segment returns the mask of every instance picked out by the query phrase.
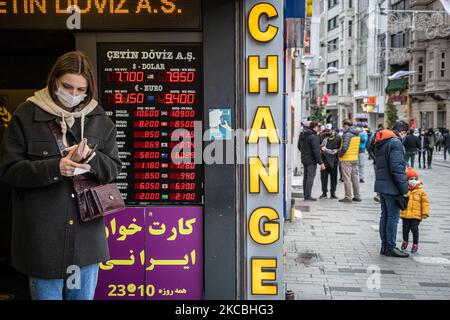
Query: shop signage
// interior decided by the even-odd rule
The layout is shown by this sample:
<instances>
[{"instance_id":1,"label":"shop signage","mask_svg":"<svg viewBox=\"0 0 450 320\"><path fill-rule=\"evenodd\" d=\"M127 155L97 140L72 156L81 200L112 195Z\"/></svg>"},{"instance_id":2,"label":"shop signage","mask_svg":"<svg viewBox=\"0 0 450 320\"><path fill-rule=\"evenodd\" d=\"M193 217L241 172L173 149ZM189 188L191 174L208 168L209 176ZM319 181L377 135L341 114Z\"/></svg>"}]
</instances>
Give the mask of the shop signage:
<instances>
[{"instance_id":1,"label":"shop signage","mask_svg":"<svg viewBox=\"0 0 450 320\"><path fill-rule=\"evenodd\" d=\"M246 5L247 19L246 45L247 61L246 70L247 74L246 103L247 125L249 132L246 148L247 166L247 192L246 196L247 228L247 246L246 250L247 278L247 299L282 299L284 292L282 281L283 259L282 251L283 247L283 231L284 199L283 195L285 159L283 142L284 138L283 101L281 93L283 42L283 1L274 1L270 3L252 0L247 0Z\"/></svg>"},{"instance_id":2,"label":"shop signage","mask_svg":"<svg viewBox=\"0 0 450 320\"><path fill-rule=\"evenodd\" d=\"M168 0L53 0L5 0L0 2L0 29L38 29L63 30L69 28L67 23L76 12L80 14L80 31L123 30L173 29L199 29L201 25L201 0L186 0L180 1Z\"/></svg>"}]
</instances>

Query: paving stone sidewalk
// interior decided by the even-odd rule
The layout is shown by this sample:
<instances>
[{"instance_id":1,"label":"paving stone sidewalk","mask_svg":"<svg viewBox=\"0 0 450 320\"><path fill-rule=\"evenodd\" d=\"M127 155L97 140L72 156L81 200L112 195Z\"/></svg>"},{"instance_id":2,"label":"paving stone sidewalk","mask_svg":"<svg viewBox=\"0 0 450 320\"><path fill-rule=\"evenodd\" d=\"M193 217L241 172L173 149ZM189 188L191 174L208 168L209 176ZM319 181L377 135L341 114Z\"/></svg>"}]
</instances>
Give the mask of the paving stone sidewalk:
<instances>
[{"instance_id":1,"label":"paving stone sidewalk","mask_svg":"<svg viewBox=\"0 0 450 320\"><path fill-rule=\"evenodd\" d=\"M419 252L406 259L385 257L379 254L380 245L378 228L381 205L373 200L374 171L370 161L366 162L366 183L360 185L363 202L359 203L343 204L331 199L321 200L315 203L302 201L302 188L293 186L295 206L301 213L301 217L297 217L295 222L286 222L284 235L286 255L285 282L288 290L294 291L296 299L365 299L450 299L450 158L444 163L442 153L436 156L432 170L417 169L431 201L430 219L422 221L420 231ZM318 170L313 192L313 197L319 197L321 193L320 174ZM339 182L337 196L344 197L343 184ZM402 240L400 220L398 229L397 242L399 247Z\"/></svg>"}]
</instances>

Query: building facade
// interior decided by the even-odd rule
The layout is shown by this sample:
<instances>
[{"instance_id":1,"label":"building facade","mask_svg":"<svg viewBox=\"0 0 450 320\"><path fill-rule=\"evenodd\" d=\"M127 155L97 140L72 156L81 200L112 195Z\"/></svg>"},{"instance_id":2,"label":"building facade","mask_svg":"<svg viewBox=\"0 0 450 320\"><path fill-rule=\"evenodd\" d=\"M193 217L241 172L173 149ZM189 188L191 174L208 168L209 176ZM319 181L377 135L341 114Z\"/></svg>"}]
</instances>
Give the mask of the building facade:
<instances>
[{"instance_id":1,"label":"building facade","mask_svg":"<svg viewBox=\"0 0 450 320\"><path fill-rule=\"evenodd\" d=\"M449 24L450 20L448 14L444 12L440 1L420 1L416 0L411 2L411 8L416 11L439 11L442 13L425 14L417 13L427 18L433 15L439 19L441 25L426 28L422 32L418 27L412 34L411 49L411 65L415 73L410 76L409 92L411 96L411 119L415 124L416 127L425 128L450 128L450 72L449 68L450 62L450 33Z\"/></svg>"}]
</instances>

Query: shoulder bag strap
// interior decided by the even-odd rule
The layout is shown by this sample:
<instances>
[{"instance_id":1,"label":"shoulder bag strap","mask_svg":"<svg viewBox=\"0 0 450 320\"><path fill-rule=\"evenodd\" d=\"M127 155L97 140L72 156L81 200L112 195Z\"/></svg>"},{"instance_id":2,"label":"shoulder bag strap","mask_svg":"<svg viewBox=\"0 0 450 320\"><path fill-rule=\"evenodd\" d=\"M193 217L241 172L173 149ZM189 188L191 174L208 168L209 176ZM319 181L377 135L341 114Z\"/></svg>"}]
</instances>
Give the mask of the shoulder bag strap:
<instances>
[{"instance_id":1,"label":"shoulder bag strap","mask_svg":"<svg viewBox=\"0 0 450 320\"><path fill-rule=\"evenodd\" d=\"M64 156L64 152L66 148L63 142L62 138L62 134L60 129L56 123L55 121L50 121L49 120L48 125L55 139L61 154L61 156L65 157Z\"/></svg>"}]
</instances>

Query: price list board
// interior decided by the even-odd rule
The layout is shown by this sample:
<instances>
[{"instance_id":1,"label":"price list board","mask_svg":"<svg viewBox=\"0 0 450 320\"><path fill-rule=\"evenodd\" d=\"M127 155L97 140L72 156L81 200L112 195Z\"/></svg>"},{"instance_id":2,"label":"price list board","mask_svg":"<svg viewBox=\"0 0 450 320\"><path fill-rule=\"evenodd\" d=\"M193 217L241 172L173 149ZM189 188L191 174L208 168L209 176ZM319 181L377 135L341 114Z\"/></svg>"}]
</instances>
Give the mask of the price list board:
<instances>
[{"instance_id":1,"label":"price list board","mask_svg":"<svg viewBox=\"0 0 450 320\"><path fill-rule=\"evenodd\" d=\"M101 105L117 126L117 140L120 157L123 163L123 169L116 181L127 205L176 204L201 204L203 192L203 163L195 163L196 152L202 152L202 146L197 146L193 143L202 139L195 139L195 133L202 134L202 130L194 130L196 124L201 127L201 121L203 112L202 101L202 47L198 44L103 43L98 43L98 54L99 94Z\"/></svg>"}]
</instances>

